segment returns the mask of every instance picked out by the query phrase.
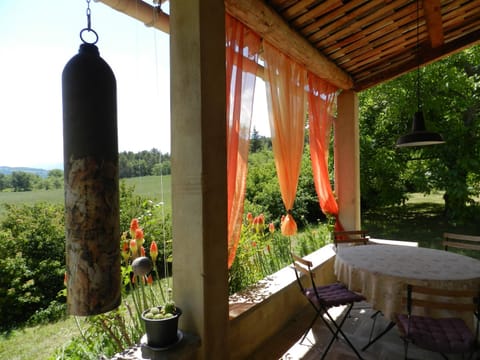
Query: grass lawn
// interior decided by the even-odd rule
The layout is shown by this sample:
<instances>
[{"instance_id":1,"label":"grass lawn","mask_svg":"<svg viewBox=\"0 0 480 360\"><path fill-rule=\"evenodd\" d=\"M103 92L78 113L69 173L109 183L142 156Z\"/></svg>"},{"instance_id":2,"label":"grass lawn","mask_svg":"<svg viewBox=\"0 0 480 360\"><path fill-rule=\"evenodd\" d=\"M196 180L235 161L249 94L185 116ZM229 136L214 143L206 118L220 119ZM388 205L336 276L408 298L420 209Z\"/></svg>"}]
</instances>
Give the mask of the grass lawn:
<instances>
[{"instance_id":1,"label":"grass lawn","mask_svg":"<svg viewBox=\"0 0 480 360\"><path fill-rule=\"evenodd\" d=\"M0 359L5 360L39 360L48 359L58 347L65 343L71 338L78 335L79 333L72 316L66 319L53 324L31 327L20 330L16 330L9 334L0 336Z\"/></svg>"},{"instance_id":2,"label":"grass lawn","mask_svg":"<svg viewBox=\"0 0 480 360\"><path fill-rule=\"evenodd\" d=\"M421 247L425 247L441 249L442 236L444 232L449 232L476 235L480 234L480 224L477 220L479 216L466 221L464 223L452 224L443 216L444 204L441 192L426 196L419 194L411 194L411 198L404 206L392 207L373 211L369 211L362 214L362 227L369 231L371 237L395 240L410 241L417 241Z\"/></svg>"}]
</instances>

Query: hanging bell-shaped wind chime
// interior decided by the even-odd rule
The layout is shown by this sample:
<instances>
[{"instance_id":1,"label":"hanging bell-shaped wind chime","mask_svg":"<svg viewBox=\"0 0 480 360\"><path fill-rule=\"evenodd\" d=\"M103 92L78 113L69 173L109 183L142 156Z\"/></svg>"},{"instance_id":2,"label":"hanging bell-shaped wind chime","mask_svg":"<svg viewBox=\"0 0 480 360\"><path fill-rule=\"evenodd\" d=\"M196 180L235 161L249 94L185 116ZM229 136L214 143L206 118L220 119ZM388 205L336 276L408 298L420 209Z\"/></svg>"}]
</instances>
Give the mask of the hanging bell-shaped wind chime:
<instances>
[{"instance_id":1,"label":"hanging bell-shaped wind chime","mask_svg":"<svg viewBox=\"0 0 480 360\"><path fill-rule=\"evenodd\" d=\"M90 0L87 0L87 13L88 27L80 31L80 39L84 42L80 45L79 52L65 65L62 75L65 204L66 254L67 304L68 314L85 316L107 312L119 306L121 301L119 199L116 80L110 67L100 56L96 45L99 35L91 28L90 13ZM88 42L83 39L85 35L94 36L94 41Z\"/></svg>"}]
</instances>

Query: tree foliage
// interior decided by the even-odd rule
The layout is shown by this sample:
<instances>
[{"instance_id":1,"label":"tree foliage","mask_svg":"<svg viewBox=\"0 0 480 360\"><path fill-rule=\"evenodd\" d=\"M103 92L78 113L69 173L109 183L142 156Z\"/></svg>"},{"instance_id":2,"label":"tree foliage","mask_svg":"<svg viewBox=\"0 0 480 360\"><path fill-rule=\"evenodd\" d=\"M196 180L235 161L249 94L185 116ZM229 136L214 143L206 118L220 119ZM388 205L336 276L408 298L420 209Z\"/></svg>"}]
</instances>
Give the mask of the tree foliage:
<instances>
[{"instance_id":1,"label":"tree foliage","mask_svg":"<svg viewBox=\"0 0 480 360\"><path fill-rule=\"evenodd\" d=\"M452 219L459 219L468 215L474 202L473 197L479 195L480 152L480 48L477 46L368 90L360 94L360 116L361 182L362 205L366 208L403 203L410 192L421 192L428 193L435 189L445 191L445 213ZM440 132L446 141L444 145L398 149L394 146L397 138L410 131L410 124L418 105L423 109L427 130ZM420 85L420 102L417 98L417 78Z\"/></svg>"},{"instance_id":2,"label":"tree foliage","mask_svg":"<svg viewBox=\"0 0 480 360\"><path fill-rule=\"evenodd\" d=\"M171 173L170 162L170 155L167 153L163 154L156 149L152 149L149 151L146 150L136 153L130 151L126 152L121 152L119 155L119 178L127 178L144 176L155 175L167 175Z\"/></svg>"},{"instance_id":3,"label":"tree foliage","mask_svg":"<svg viewBox=\"0 0 480 360\"><path fill-rule=\"evenodd\" d=\"M250 154L249 159L249 167L247 179L247 186L245 204L245 212L249 212L257 214L263 213L267 218L271 218L277 227L280 223L280 219L286 212L281 195L272 150L265 149L256 153ZM325 219L319 205L314 185L308 144L306 144L302 158L301 171L298 183L296 196L293 209L293 215L299 227L304 227L308 224L312 224Z\"/></svg>"}]
</instances>

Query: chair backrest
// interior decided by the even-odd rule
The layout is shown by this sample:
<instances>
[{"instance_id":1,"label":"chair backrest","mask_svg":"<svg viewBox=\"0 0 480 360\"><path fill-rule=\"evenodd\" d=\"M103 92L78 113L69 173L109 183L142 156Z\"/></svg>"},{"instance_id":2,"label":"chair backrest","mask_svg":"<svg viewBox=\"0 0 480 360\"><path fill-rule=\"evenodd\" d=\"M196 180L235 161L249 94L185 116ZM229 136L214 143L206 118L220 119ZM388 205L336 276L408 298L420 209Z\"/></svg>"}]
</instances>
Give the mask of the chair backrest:
<instances>
[{"instance_id":1,"label":"chair backrest","mask_svg":"<svg viewBox=\"0 0 480 360\"><path fill-rule=\"evenodd\" d=\"M480 236L465 235L461 234L449 233L443 233L443 245L445 250L448 251L449 247L458 248L468 250L476 250L480 251Z\"/></svg>"},{"instance_id":2,"label":"chair backrest","mask_svg":"<svg viewBox=\"0 0 480 360\"><path fill-rule=\"evenodd\" d=\"M413 312L413 308L425 308L430 312L433 310L443 310L452 311L456 313L469 312L475 315L476 319L476 332L478 337L480 317L480 290L448 290L407 284L407 290L402 299L402 303L406 305L407 312L410 316Z\"/></svg>"},{"instance_id":3,"label":"chair backrest","mask_svg":"<svg viewBox=\"0 0 480 360\"><path fill-rule=\"evenodd\" d=\"M367 244L369 240L368 231L364 230L352 230L348 231L333 231L333 240L336 247L339 244L362 245Z\"/></svg>"},{"instance_id":4,"label":"chair backrest","mask_svg":"<svg viewBox=\"0 0 480 360\"><path fill-rule=\"evenodd\" d=\"M305 259L291 252L291 254L293 261L293 266L295 271L296 279L302 293L305 293L305 287L301 280L301 275L306 275L311 283L311 286L315 288L316 287L314 279L315 275L312 270L312 266L313 266L312 262Z\"/></svg>"}]
</instances>

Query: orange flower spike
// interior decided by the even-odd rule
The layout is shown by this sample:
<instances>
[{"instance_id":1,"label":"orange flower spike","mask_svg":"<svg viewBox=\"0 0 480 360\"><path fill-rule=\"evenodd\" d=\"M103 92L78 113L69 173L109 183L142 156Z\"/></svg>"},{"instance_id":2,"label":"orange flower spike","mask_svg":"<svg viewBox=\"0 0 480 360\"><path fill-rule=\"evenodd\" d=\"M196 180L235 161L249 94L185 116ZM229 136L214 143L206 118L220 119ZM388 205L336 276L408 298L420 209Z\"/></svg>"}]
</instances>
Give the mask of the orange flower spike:
<instances>
[{"instance_id":1,"label":"orange flower spike","mask_svg":"<svg viewBox=\"0 0 480 360\"><path fill-rule=\"evenodd\" d=\"M127 263L130 256L129 249L129 242L125 240L125 241L122 242L122 250L121 254L123 259L125 263Z\"/></svg>"},{"instance_id":2,"label":"orange flower spike","mask_svg":"<svg viewBox=\"0 0 480 360\"><path fill-rule=\"evenodd\" d=\"M135 240L137 241L137 245L140 246L142 246L144 242L144 234L142 229L138 228L135 231Z\"/></svg>"},{"instance_id":3,"label":"orange flower spike","mask_svg":"<svg viewBox=\"0 0 480 360\"><path fill-rule=\"evenodd\" d=\"M263 214L261 214L254 218L255 231L258 233L263 232L264 228L265 219Z\"/></svg>"},{"instance_id":4,"label":"orange flower spike","mask_svg":"<svg viewBox=\"0 0 480 360\"><path fill-rule=\"evenodd\" d=\"M247 221L249 225L252 225L254 218L251 212L250 212L248 213L247 214Z\"/></svg>"},{"instance_id":5,"label":"orange flower spike","mask_svg":"<svg viewBox=\"0 0 480 360\"><path fill-rule=\"evenodd\" d=\"M135 233L136 231L139 227L139 223L138 219L135 218L131 220L130 229L130 234L133 239L135 237Z\"/></svg>"},{"instance_id":6,"label":"orange flower spike","mask_svg":"<svg viewBox=\"0 0 480 360\"><path fill-rule=\"evenodd\" d=\"M266 224L265 223L265 217L263 213L258 216L259 218L259 223L262 225Z\"/></svg>"},{"instance_id":7,"label":"orange flower spike","mask_svg":"<svg viewBox=\"0 0 480 360\"><path fill-rule=\"evenodd\" d=\"M153 278L151 274L149 275L148 275L147 279L147 283L148 285L152 285L153 283Z\"/></svg>"},{"instance_id":8,"label":"orange flower spike","mask_svg":"<svg viewBox=\"0 0 480 360\"><path fill-rule=\"evenodd\" d=\"M275 231L275 226L273 222L272 221L269 225L269 231L272 235Z\"/></svg>"},{"instance_id":9,"label":"orange flower spike","mask_svg":"<svg viewBox=\"0 0 480 360\"><path fill-rule=\"evenodd\" d=\"M155 241L152 241L150 247L150 256L154 264L156 263L156 261L158 254L158 249L157 245Z\"/></svg>"},{"instance_id":10,"label":"orange flower spike","mask_svg":"<svg viewBox=\"0 0 480 360\"><path fill-rule=\"evenodd\" d=\"M145 257L146 256L145 249L143 246L140 246L140 253L142 257Z\"/></svg>"},{"instance_id":11,"label":"orange flower spike","mask_svg":"<svg viewBox=\"0 0 480 360\"><path fill-rule=\"evenodd\" d=\"M253 227L256 233L259 233L260 231L260 220L258 216L253 219Z\"/></svg>"},{"instance_id":12,"label":"orange flower spike","mask_svg":"<svg viewBox=\"0 0 480 360\"><path fill-rule=\"evenodd\" d=\"M137 243L135 239L131 239L133 240L130 240L130 250L133 256L136 256L138 248L137 247Z\"/></svg>"},{"instance_id":13,"label":"orange flower spike","mask_svg":"<svg viewBox=\"0 0 480 360\"><path fill-rule=\"evenodd\" d=\"M287 214L281 226L281 231L283 235L288 236L295 235L297 232L297 225L291 214Z\"/></svg>"}]
</instances>

